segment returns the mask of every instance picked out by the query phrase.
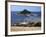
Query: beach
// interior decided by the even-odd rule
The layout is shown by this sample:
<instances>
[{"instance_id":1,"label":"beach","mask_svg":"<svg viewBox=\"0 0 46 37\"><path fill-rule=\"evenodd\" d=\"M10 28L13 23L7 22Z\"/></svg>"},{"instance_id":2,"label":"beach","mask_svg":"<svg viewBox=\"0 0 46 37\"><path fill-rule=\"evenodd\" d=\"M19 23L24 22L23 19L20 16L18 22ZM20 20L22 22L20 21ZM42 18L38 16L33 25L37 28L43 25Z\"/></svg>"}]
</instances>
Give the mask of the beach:
<instances>
[{"instance_id":1,"label":"beach","mask_svg":"<svg viewBox=\"0 0 46 37\"><path fill-rule=\"evenodd\" d=\"M11 32L15 32L22 31L32 31L41 30L41 27L23 27L15 26L11 26Z\"/></svg>"}]
</instances>

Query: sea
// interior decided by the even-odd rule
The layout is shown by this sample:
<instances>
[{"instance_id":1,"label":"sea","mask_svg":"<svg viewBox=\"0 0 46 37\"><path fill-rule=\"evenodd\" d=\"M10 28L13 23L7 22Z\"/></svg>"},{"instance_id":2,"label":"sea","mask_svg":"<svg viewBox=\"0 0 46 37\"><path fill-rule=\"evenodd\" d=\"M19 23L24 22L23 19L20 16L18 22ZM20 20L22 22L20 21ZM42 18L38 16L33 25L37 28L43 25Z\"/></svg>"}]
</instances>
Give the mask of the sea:
<instances>
[{"instance_id":1,"label":"sea","mask_svg":"<svg viewBox=\"0 0 46 37\"><path fill-rule=\"evenodd\" d=\"M14 24L22 22L37 22L41 21L41 12L32 12L33 16L32 15L28 16L18 15L20 14L16 15L17 13L17 11L11 11L11 24Z\"/></svg>"}]
</instances>

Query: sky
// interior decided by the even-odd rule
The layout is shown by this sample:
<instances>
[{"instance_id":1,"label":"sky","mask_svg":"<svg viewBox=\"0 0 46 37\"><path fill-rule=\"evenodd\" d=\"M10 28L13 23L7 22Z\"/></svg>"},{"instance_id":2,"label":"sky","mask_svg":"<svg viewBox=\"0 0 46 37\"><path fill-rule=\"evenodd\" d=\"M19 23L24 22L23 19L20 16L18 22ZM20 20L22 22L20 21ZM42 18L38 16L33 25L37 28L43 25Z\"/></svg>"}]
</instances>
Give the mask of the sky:
<instances>
[{"instance_id":1,"label":"sky","mask_svg":"<svg viewBox=\"0 0 46 37\"><path fill-rule=\"evenodd\" d=\"M39 6L21 6L17 5L19 6L15 5L11 5L11 11L24 11L22 10L27 9L29 11L36 12L40 12L41 11L41 7Z\"/></svg>"}]
</instances>

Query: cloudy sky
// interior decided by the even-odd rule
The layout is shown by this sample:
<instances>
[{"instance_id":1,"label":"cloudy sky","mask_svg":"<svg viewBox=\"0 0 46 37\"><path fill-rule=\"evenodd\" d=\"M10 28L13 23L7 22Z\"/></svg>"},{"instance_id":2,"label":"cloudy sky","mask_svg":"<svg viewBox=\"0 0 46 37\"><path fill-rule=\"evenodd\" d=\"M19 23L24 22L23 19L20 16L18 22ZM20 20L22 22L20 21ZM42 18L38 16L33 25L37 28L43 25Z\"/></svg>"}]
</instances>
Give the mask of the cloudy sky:
<instances>
[{"instance_id":1,"label":"cloudy sky","mask_svg":"<svg viewBox=\"0 0 46 37\"><path fill-rule=\"evenodd\" d=\"M22 6L12 5L11 7L11 11L21 11L25 9L26 9L33 12L40 12L41 8L40 6Z\"/></svg>"}]
</instances>

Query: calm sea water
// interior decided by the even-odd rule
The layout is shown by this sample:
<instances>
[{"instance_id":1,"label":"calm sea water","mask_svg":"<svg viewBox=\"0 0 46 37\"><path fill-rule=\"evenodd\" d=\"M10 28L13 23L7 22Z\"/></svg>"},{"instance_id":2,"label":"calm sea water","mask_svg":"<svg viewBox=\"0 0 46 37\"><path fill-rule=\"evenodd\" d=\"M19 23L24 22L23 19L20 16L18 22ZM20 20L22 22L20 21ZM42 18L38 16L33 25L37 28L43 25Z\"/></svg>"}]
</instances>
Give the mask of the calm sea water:
<instances>
[{"instance_id":1,"label":"calm sea water","mask_svg":"<svg viewBox=\"0 0 46 37\"><path fill-rule=\"evenodd\" d=\"M18 22L24 22L25 21L30 22L28 21L32 22L36 22L41 20L41 12L33 12L31 13L35 16L26 16L16 15L17 12L12 11L11 14L11 23L14 24Z\"/></svg>"}]
</instances>

